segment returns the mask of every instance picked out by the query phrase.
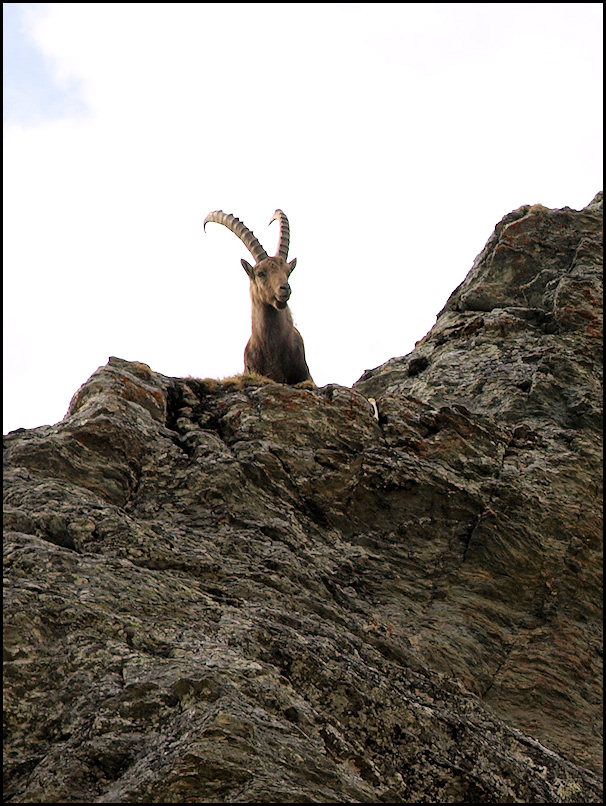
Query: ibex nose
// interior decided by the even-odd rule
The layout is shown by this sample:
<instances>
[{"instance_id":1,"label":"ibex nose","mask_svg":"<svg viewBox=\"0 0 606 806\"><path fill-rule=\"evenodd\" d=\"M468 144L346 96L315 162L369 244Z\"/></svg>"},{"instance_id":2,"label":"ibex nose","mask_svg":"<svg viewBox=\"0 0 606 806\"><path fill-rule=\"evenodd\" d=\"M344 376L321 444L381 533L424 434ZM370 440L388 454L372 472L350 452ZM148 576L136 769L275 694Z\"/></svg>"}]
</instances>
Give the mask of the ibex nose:
<instances>
[{"instance_id":1,"label":"ibex nose","mask_svg":"<svg viewBox=\"0 0 606 806\"><path fill-rule=\"evenodd\" d=\"M285 299L289 299L291 293L291 289L289 284L287 282L286 284L282 284L280 287L280 295Z\"/></svg>"}]
</instances>

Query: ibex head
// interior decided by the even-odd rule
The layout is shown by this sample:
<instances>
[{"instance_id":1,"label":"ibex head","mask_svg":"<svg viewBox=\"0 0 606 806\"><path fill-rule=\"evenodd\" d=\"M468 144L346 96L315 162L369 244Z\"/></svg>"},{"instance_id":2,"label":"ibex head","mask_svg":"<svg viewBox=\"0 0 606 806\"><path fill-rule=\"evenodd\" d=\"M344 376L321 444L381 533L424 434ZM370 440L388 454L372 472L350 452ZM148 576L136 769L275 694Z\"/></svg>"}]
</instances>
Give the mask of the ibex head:
<instances>
[{"instance_id":1,"label":"ibex head","mask_svg":"<svg viewBox=\"0 0 606 806\"><path fill-rule=\"evenodd\" d=\"M269 257L256 237L239 219L222 211L215 211L208 214L204 221L204 228L209 221L222 224L238 236L255 260L254 266L242 258L241 263L251 281L251 294L253 302L258 301L274 307L279 310L286 308L291 292L288 279L296 264L296 258L288 262L287 259L290 236L288 219L282 210L277 209L269 223L278 220L280 224L280 235L278 249L275 256Z\"/></svg>"}]
</instances>

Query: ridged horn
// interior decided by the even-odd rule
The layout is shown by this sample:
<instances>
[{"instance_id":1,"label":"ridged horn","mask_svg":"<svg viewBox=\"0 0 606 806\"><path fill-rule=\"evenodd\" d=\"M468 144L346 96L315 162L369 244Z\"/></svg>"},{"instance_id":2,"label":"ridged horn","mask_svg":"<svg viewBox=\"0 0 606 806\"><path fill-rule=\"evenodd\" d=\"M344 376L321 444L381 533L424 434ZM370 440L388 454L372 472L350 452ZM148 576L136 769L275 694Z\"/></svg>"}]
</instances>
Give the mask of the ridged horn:
<instances>
[{"instance_id":1,"label":"ridged horn","mask_svg":"<svg viewBox=\"0 0 606 806\"><path fill-rule=\"evenodd\" d=\"M274 215L269 223L271 223L277 219L280 223L280 234L278 250L276 253L276 257L280 256L285 260L287 259L289 247L290 235L289 224L288 219L284 212L280 209L276 209Z\"/></svg>"},{"instance_id":2,"label":"ridged horn","mask_svg":"<svg viewBox=\"0 0 606 806\"><path fill-rule=\"evenodd\" d=\"M204 230L207 223L212 222L222 224L232 231L242 242L251 254L257 264L268 256L266 252L251 230L250 230L237 218L231 214L227 214L220 210L209 213L204 220Z\"/></svg>"}]
</instances>

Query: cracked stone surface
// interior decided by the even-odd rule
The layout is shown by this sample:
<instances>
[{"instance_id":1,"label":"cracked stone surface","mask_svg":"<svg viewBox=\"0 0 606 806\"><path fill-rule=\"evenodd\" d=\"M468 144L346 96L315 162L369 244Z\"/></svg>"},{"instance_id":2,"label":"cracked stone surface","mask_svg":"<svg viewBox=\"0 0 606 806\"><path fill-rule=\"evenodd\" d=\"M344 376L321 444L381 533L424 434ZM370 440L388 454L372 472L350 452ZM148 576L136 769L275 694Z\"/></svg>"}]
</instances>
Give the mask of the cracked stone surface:
<instances>
[{"instance_id":1,"label":"cracked stone surface","mask_svg":"<svg viewBox=\"0 0 606 806\"><path fill-rule=\"evenodd\" d=\"M250 381L168 378L139 363L112 358L75 393L66 417L57 425L12 432L5 438L4 798L15 802L601 802L602 404L602 196L580 211L524 206L504 217L430 331L411 353L365 373L352 389L332 385L319 389Z\"/></svg>"}]
</instances>

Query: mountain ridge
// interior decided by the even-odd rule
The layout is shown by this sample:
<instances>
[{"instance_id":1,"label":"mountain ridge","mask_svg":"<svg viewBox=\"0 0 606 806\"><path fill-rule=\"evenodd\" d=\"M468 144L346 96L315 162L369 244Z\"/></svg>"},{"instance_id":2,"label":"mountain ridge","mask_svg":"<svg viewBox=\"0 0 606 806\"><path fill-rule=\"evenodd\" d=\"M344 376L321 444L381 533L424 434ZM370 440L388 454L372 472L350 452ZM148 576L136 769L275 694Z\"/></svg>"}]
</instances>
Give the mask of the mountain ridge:
<instances>
[{"instance_id":1,"label":"mountain ridge","mask_svg":"<svg viewBox=\"0 0 606 806\"><path fill-rule=\"evenodd\" d=\"M408 354L364 373L353 387L300 388L239 378L226 381L162 376L143 364L113 357L77 391L62 422L5 436L5 797L12 802L601 802L601 283L602 194L598 195L581 211L526 205L504 217L424 339Z\"/></svg>"}]
</instances>

